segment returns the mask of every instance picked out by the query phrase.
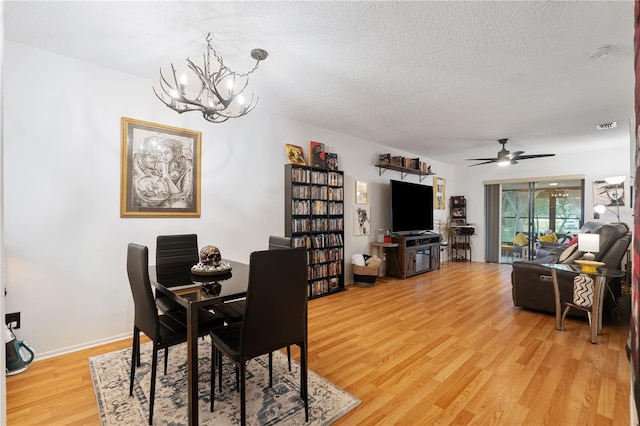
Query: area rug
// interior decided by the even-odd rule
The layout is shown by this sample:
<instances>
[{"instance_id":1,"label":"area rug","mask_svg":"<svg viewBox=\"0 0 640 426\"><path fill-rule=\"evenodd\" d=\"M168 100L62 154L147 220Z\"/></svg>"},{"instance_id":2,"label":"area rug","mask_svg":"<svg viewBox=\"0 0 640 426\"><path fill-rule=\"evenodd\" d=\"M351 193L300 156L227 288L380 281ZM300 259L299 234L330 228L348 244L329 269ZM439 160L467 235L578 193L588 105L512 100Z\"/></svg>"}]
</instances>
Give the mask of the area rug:
<instances>
[{"instance_id":1,"label":"area rug","mask_svg":"<svg viewBox=\"0 0 640 426\"><path fill-rule=\"evenodd\" d=\"M250 361L247 365L247 425L326 425L330 424L360 404L359 400L309 370L308 386L309 390L309 422L305 424L304 405L300 397L299 364L292 359L292 371L288 371L287 356L276 351L273 362L273 387L269 389L268 359L266 355ZM133 396L129 398L129 381L131 357L131 348L125 349L89 358L89 362L102 425L144 425L148 423L152 348L150 342L141 346L141 366L136 369ZM159 351L153 425L187 425L187 352L185 343L170 348L167 375L163 375L164 351ZM199 339L199 424L204 425L236 425L240 423L240 395L235 389L235 369L227 359L223 364L223 376L222 393L218 389L217 384L213 413L209 411L210 393L211 342L208 338Z\"/></svg>"}]
</instances>

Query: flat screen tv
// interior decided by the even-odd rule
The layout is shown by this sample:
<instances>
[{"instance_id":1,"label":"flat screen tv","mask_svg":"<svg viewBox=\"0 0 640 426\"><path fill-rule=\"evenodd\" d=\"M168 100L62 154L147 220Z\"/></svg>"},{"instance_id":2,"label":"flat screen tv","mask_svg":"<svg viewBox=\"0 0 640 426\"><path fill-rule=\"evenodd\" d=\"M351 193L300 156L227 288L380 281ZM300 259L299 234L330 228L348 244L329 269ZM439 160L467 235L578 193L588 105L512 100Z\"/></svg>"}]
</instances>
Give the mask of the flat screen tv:
<instances>
[{"instance_id":1,"label":"flat screen tv","mask_svg":"<svg viewBox=\"0 0 640 426\"><path fill-rule=\"evenodd\" d=\"M434 229L433 198L433 187L419 184L401 181L390 180L391 192L391 231L396 234L415 234Z\"/></svg>"}]
</instances>

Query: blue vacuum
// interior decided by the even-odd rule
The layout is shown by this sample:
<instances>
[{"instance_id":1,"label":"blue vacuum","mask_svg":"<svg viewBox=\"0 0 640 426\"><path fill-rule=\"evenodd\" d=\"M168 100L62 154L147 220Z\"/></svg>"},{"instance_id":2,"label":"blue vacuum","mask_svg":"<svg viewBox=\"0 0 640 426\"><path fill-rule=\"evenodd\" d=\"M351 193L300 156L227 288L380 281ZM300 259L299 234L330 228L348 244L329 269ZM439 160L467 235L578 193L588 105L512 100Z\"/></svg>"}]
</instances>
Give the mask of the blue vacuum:
<instances>
[{"instance_id":1,"label":"blue vacuum","mask_svg":"<svg viewBox=\"0 0 640 426\"><path fill-rule=\"evenodd\" d=\"M12 330L5 324L6 361L6 375L8 376L20 373L26 370L34 358L35 356L34 352L30 346L26 342L18 340Z\"/></svg>"}]
</instances>

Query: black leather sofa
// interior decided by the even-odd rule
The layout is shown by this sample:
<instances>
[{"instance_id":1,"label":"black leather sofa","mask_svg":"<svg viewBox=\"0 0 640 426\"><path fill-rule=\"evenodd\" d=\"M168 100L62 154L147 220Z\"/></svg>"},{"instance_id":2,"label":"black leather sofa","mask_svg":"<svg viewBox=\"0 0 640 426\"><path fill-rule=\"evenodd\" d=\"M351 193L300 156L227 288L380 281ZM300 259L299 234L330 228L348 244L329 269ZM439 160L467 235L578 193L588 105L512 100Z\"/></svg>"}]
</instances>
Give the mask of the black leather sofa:
<instances>
[{"instance_id":1,"label":"black leather sofa","mask_svg":"<svg viewBox=\"0 0 640 426\"><path fill-rule=\"evenodd\" d=\"M513 263L512 277L512 294L514 305L525 308L555 314L555 305L552 279L550 270L541 265L547 263L559 263L560 258L566 247L558 247L545 257L529 261L518 261ZM628 226L623 223L599 224L592 232L600 235L600 252L595 253L597 261L605 262L605 268L621 269L621 262L631 242L631 233ZM558 280L561 302L573 300L573 279L575 275L567 272L558 271ZM615 301L621 296L621 278L609 279L608 284L611 291L605 295L603 311L605 315L615 306ZM572 309L569 314L574 315L585 316L584 312Z\"/></svg>"}]
</instances>

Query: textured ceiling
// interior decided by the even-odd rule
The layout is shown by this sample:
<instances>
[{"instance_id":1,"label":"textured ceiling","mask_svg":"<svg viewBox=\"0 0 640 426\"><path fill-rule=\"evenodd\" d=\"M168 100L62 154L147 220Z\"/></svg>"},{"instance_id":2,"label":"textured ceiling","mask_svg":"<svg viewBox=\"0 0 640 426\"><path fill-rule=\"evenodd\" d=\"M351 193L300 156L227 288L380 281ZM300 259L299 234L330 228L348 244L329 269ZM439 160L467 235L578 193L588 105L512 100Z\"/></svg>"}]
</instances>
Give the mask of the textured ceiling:
<instances>
[{"instance_id":1,"label":"textured ceiling","mask_svg":"<svg viewBox=\"0 0 640 426\"><path fill-rule=\"evenodd\" d=\"M571 152L579 144L581 150L629 141L629 123L633 115L633 2L506 1L448 2L288 2L146 1L109 2L5 1L5 39L88 61L156 81L160 67L167 68L171 62L182 69L186 56L199 63L208 31L212 33L215 47L231 68L242 73L254 65L248 53L254 47L265 48L270 54L251 79L251 88L260 99L258 107L287 117L452 164L470 164L463 159L494 156L500 147L496 139L509 138L509 150L525 150L526 154ZM612 45L609 55L597 61L586 57L589 50L605 44ZM619 128L597 133L594 125L617 120Z\"/></svg>"}]
</instances>

